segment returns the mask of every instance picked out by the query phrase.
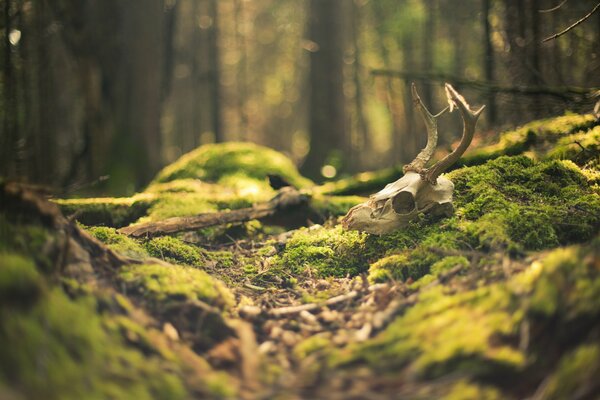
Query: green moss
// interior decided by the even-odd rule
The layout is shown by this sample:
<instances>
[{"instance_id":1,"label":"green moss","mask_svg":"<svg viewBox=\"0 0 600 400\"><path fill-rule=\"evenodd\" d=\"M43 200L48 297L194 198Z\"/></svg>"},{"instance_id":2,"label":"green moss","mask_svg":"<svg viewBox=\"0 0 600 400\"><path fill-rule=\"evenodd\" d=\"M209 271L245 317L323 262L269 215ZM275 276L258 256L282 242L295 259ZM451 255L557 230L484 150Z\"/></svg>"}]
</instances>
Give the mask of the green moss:
<instances>
[{"instance_id":1,"label":"green moss","mask_svg":"<svg viewBox=\"0 0 600 400\"><path fill-rule=\"evenodd\" d=\"M356 205L366 201L366 198L358 196L325 196L316 194L312 197L310 205L314 210L325 218L345 215L349 209Z\"/></svg>"},{"instance_id":2,"label":"green moss","mask_svg":"<svg viewBox=\"0 0 600 400\"><path fill-rule=\"evenodd\" d=\"M59 207L64 215L74 217L74 219L85 225L105 225L118 228L126 226L135 221L144 215L155 201L155 197L150 194L139 194L132 197L126 198L97 198L75 199L58 199L54 201Z\"/></svg>"},{"instance_id":3,"label":"green moss","mask_svg":"<svg viewBox=\"0 0 600 400\"><path fill-rule=\"evenodd\" d=\"M41 295L45 287L43 279L32 260L28 259L16 254L0 252L0 302L4 305L28 305L37 300Z\"/></svg>"},{"instance_id":4,"label":"green moss","mask_svg":"<svg viewBox=\"0 0 600 400\"><path fill-rule=\"evenodd\" d=\"M502 343L493 344L490 339L495 335L511 333L518 318L505 310L510 303L510 296L500 288L483 288L459 294L447 294L442 287L435 287L420 295L418 303L403 316L399 318L380 335L366 344L358 346L348 361L356 362L357 357L377 371L390 372L409 365L412 371L425 378L435 378L451 373L461 373L470 376L492 376L497 371L518 371L524 366L524 356L517 349Z\"/></svg>"},{"instance_id":5,"label":"green moss","mask_svg":"<svg viewBox=\"0 0 600 400\"><path fill-rule=\"evenodd\" d=\"M583 392L592 390L597 384L597 378L600 371L600 345L596 344L587 344L580 346L570 353L563 357L556 371L550 377L544 391L544 399L563 399L572 397L574 393Z\"/></svg>"},{"instance_id":6,"label":"green moss","mask_svg":"<svg viewBox=\"0 0 600 400\"><path fill-rule=\"evenodd\" d=\"M233 303L233 296L224 285L203 271L197 269L181 266L169 266L149 264L150 265L129 265L122 268L119 273L119 277L129 290L137 290L152 302L163 302L167 300L199 300L218 307L230 307Z\"/></svg>"},{"instance_id":7,"label":"green moss","mask_svg":"<svg viewBox=\"0 0 600 400\"><path fill-rule=\"evenodd\" d=\"M202 213L213 212L217 210L217 207L207 199L205 195L199 194L178 193L176 194L167 193L160 196L148 210L147 215L136 222L140 223L149 222L162 220L173 217L180 217L191 216Z\"/></svg>"},{"instance_id":8,"label":"green moss","mask_svg":"<svg viewBox=\"0 0 600 400\"><path fill-rule=\"evenodd\" d=\"M232 176L239 178L247 177L255 186L257 182L267 185L266 180L268 174L278 175L297 187L306 187L311 186L311 182L300 175L290 159L278 152L252 143L240 143L231 142L227 143L206 145L184 155L178 160L161 171L155 179L154 183L162 183L184 178L199 179L206 182L222 183L227 181Z\"/></svg>"},{"instance_id":9,"label":"green moss","mask_svg":"<svg viewBox=\"0 0 600 400\"><path fill-rule=\"evenodd\" d=\"M11 345L0 347L0 381L25 398L68 399L101 399L105 398L124 399L137 398L141 399L164 398L182 399L187 397L186 390L178 373L179 367L175 364L156 356L148 356L126 346L120 335L112 332L105 324L105 319L97 315L95 301L89 297L71 300L58 289L54 289L27 312L15 313L3 307L0 311L0 340Z\"/></svg>"},{"instance_id":10,"label":"green moss","mask_svg":"<svg viewBox=\"0 0 600 400\"><path fill-rule=\"evenodd\" d=\"M428 268L422 265L414 265L406 254L402 254L385 257L372 264L369 269L369 280L373 282L379 282L391 279L405 281L410 280L416 280L428 273Z\"/></svg>"},{"instance_id":11,"label":"green moss","mask_svg":"<svg viewBox=\"0 0 600 400\"><path fill-rule=\"evenodd\" d=\"M355 231L349 232L342 230L341 225L333 228L300 229L289 239L282 255L275 257L275 263L294 273L302 273L309 269L319 276L336 276L341 277L349 275L353 276L365 271L368 267L368 263L365 257L365 243L366 235Z\"/></svg>"},{"instance_id":12,"label":"green moss","mask_svg":"<svg viewBox=\"0 0 600 400\"><path fill-rule=\"evenodd\" d=\"M150 255L173 263L177 263L200 267L204 265L207 257L202 249L185 243L178 239L168 236L153 238L144 244L146 249Z\"/></svg>"},{"instance_id":13,"label":"green moss","mask_svg":"<svg viewBox=\"0 0 600 400\"><path fill-rule=\"evenodd\" d=\"M548 146L559 141L569 141L569 135L582 131L586 131L598 125L598 120L591 114L565 114L567 115L557 117L533 121L517 129L501 133L498 142L490 145L474 149L466 153L464 157L457 163L456 167L467 165L469 166L482 164L489 160L497 158L501 156L510 156L523 154L529 150L534 150L534 153L544 156Z\"/></svg>"},{"instance_id":14,"label":"green moss","mask_svg":"<svg viewBox=\"0 0 600 400\"><path fill-rule=\"evenodd\" d=\"M235 266L235 258L233 253L228 251L211 251L206 253L207 257L212 261L216 263L218 267L228 269L226 268L231 268Z\"/></svg>"},{"instance_id":15,"label":"green moss","mask_svg":"<svg viewBox=\"0 0 600 400\"><path fill-rule=\"evenodd\" d=\"M332 345L330 339L329 339L322 335L314 335L297 344L294 348L293 351L295 357L300 360L305 358L310 355L321 350L326 349Z\"/></svg>"},{"instance_id":16,"label":"green moss","mask_svg":"<svg viewBox=\"0 0 600 400\"><path fill-rule=\"evenodd\" d=\"M135 240L130 238L125 235L119 234L114 228L104 227L84 227L84 229L113 250L119 253L129 257L141 259L148 257L148 254L142 245Z\"/></svg>"},{"instance_id":17,"label":"green moss","mask_svg":"<svg viewBox=\"0 0 600 400\"><path fill-rule=\"evenodd\" d=\"M457 214L466 219L465 229L479 241L479 246L485 248L526 249L542 249L591 238L600 226L600 197L590 189L586 177L576 165L568 161L557 161L535 162L523 156L517 157L501 157L478 167L466 168L451 172L448 177L455 183L455 203Z\"/></svg>"},{"instance_id":18,"label":"green moss","mask_svg":"<svg viewBox=\"0 0 600 400\"><path fill-rule=\"evenodd\" d=\"M505 384L532 374L537 377L553 371L544 392L544 398L562 398L595 381L600 366L597 345L588 343L591 333L600 328L600 270L597 263L600 258L600 237L585 245L559 249L534 262L522 272L507 277L506 272L494 273L493 269L504 270L498 263L487 262L484 271L482 264L471 271L478 271L477 284L468 284L470 273L443 284L430 287L421 286L418 301L377 336L363 344L356 344L341 350L328 350L328 360L334 368L343 367L350 369L368 367L373 373L391 380L408 379L407 384L430 389L437 381L451 382L457 376L468 381L457 381L444 396L460 396L481 389L492 397L502 392L501 398L522 397L522 393L515 397L512 386ZM457 265L468 265L466 258L451 256L443 259L431 266L432 273L441 273ZM525 333L532 335L528 345L519 344ZM489 280L481 279L487 273Z\"/></svg>"},{"instance_id":19,"label":"green moss","mask_svg":"<svg viewBox=\"0 0 600 400\"><path fill-rule=\"evenodd\" d=\"M581 131L575 134L561 138L551 150L546 155L547 158L554 158L574 161L579 165L584 165L598 167L600 166L600 124L589 131Z\"/></svg>"},{"instance_id":20,"label":"green moss","mask_svg":"<svg viewBox=\"0 0 600 400\"><path fill-rule=\"evenodd\" d=\"M465 268L469 266L469 261L466 257L462 256L447 256L442 259L431 266L431 273L435 275L439 275L439 274L447 272L452 269L459 266Z\"/></svg>"}]
</instances>

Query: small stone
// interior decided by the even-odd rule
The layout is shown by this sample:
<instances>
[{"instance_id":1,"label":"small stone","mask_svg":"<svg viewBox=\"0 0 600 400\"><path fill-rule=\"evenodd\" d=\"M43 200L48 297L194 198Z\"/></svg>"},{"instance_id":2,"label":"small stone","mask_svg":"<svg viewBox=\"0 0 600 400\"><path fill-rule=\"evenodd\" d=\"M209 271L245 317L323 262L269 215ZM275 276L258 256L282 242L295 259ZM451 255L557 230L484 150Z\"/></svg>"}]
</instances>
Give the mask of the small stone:
<instances>
[{"instance_id":1,"label":"small stone","mask_svg":"<svg viewBox=\"0 0 600 400\"><path fill-rule=\"evenodd\" d=\"M318 322L318 320L316 316L305 310L304 310L300 312L299 316L306 322L310 324L317 324Z\"/></svg>"},{"instance_id":2,"label":"small stone","mask_svg":"<svg viewBox=\"0 0 600 400\"><path fill-rule=\"evenodd\" d=\"M247 305L240 308L239 311L240 316L245 319L254 319L261 315L262 311L261 307Z\"/></svg>"},{"instance_id":3,"label":"small stone","mask_svg":"<svg viewBox=\"0 0 600 400\"><path fill-rule=\"evenodd\" d=\"M284 330L281 336L281 340L286 346L291 347L295 346L296 345L298 341L297 334L296 334L291 331L286 330L285 332Z\"/></svg>"},{"instance_id":4,"label":"small stone","mask_svg":"<svg viewBox=\"0 0 600 400\"><path fill-rule=\"evenodd\" d=\"M171 323L167 322L163 324L163 332L170 340L174 341L178 341L179 339L179 335L177 330Z\"/></svg>"}]
</instances>

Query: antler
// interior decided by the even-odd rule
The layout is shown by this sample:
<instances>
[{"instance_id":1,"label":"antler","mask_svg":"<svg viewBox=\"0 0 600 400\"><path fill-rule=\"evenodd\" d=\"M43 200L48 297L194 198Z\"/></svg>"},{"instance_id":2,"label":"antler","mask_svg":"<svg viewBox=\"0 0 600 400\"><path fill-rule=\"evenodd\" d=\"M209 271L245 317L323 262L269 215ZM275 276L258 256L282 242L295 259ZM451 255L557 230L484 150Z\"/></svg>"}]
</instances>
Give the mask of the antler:
<instances>
[{"instance_id":1,"label":"antler","mask_svg":"<svg viewBox=\"0 0 600 400\"><path fill-rule=\"evenodd\" d=\"M423 172L425 165L429 162L433 155L436 147L438 138L437 123L437 118L443 114L450 107L447 107L439 113L433 116L424 105L416 89L416 85L412 83L411 88L412 96L414 105L421 115L426 127L428 135L427 144L410 164L404 166L403 170L404 172L413 171L419 173Z\"/></svg>"},{"instance_id":2,"label":"antler","mask_svg":"<svg viewBox=\"0 0 600 400\"><path fill-rule=\"evenodd\" d=\"M435 185L437 182L437 178L459 159L469 146L473 137L477 121L485 106L475 111L471 110L469 105L466 101L450 84L446 83L445 88L451 110L455 105L460 112L463 123L463 133L460 143L454 151L425 171L421 173L422 177L427 181Z\"/></svg>"}]
</instances>

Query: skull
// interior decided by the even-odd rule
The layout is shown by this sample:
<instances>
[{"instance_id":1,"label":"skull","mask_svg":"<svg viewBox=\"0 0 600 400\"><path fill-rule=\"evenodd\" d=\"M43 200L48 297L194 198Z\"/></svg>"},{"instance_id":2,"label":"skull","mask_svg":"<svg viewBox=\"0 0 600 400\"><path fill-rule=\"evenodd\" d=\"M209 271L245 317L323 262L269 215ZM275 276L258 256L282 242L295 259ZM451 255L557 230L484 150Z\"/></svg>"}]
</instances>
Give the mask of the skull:
<instances>
[{"instance_id":1,"label":"skull","mask_svg":"<svg viewBox=\"0 0 600 400\"><path fill-rule=\"evenodd\" d=\"M431 216L449 216L453 214L452 197L454 185L448 178L439 175L443 172L459 158L469 146L473 136L476 122L484 107L476 111L471 111L464 98L453 89L450 85L446 83L446 91L451 111L455 106L461 113L464 126L462 139L456 150L428 169L424 168L425 164L430 160L437 144L437 119L446 109L436 115L431 115L422 103L413 84L412 91L415 106L420 112L425 122L428 133L428 142L426 146L409 165L404 167L404 176L370 197L368 201L351 208L342 221L342 226L349 230L357 230L379 235L392 232L404 228L421 213Z\"/></svg>"}]
</instances>

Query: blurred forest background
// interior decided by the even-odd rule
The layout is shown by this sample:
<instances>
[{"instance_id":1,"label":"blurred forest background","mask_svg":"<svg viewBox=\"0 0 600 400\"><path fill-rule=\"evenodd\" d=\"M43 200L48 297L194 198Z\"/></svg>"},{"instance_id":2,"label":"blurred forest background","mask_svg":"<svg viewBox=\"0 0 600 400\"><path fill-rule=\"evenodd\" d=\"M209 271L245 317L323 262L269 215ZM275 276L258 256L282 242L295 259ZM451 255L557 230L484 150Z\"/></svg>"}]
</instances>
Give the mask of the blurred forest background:
<instances>
[{"instance_id":1,"label":"blurred forest background","mask_svg":"<svg viewBox=\"0 0 600 400\"><path fill-rule=\"evenodd\" d=\"M64 193L76 193L77 189L114 194L130 194L148 182L161 167L203 143L238 140L251 141L272 147L290 155L308 176L320 181L363 170L381 168L411 160L426 140L420 122L413 113L409 90L411 81L416 81L425 104L437 111L446 105L441 83L450 81L474 104L487 104L481 128L489 138L501 128L535 118L592 109L594 89L600 87L600 11L559 39L541 42L591 11L597 2L585 0L214 0L2 0L1 4L0 175L48 185ZM441 142L446 148L459 136L460 123L447 115L441 123Z\"/></svg>"}]
</instances>

